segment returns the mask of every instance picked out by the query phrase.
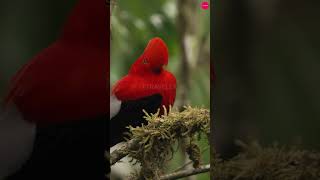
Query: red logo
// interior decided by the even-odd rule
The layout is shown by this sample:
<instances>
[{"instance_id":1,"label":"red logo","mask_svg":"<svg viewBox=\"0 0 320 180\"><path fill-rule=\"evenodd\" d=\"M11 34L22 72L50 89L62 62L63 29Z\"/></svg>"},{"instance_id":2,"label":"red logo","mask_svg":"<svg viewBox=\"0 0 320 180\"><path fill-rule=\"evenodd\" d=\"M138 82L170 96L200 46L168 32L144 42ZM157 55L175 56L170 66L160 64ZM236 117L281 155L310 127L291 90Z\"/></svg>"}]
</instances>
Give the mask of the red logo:
<instances>
[{"instance_id":1,"label":"red logo","mask_svg":"<svg viewBox=\"0 0 320 180\"><path fill-rule=\"evenodd\" d=\"M207 1L205 1L201 3L201 7L203 10L207 10L209 7L209 2Z\"/></svg>"}]
</instances>

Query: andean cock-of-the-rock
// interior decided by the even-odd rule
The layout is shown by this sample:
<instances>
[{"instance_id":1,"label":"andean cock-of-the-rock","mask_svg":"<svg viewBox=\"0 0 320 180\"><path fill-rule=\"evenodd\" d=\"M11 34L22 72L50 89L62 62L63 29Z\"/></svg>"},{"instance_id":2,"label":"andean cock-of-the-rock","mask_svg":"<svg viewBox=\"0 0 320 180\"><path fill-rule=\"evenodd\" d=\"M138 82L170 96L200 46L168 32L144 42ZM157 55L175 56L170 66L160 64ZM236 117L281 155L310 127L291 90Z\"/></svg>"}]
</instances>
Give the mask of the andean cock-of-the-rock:
<instances>
[{"instance_id":1,"label":"andean cock-of-the-rock","mask_svg":"<svg viewBox=\"0 0 320 180\"><path fill-rule=\"evenodd\" d=\"M13 77L0 116L0 179L7 177L7 179L104 179L106 170L105 150L108 144L106 135L109 110L108 96L109 92L108 84L109 64L110 17L109 4L104 0L78 0L67 20L58 39L40 52L23 66Z\"/></svg>"},{"instance_id":2,"label":"andean cock-of-the-rock","mask_svg":"<svg viewBox=\"0 0 320 180\"><path fill-rule=\"evenodd\" d=\"M163 107L164 105L167 109L174 104L176 93L176 80L175 76L164 68L168 63L168 50L166 45L162 39L158 37L155 37L150 40L141 56L132 64L128 74L121 79L113 86L110 98L110 126L111 126L109 134L110 138L110 147L124 140L123 137L123 133L127 131L127 126L139 126L143 123L147 122L143 119L144 114L143 109L149 113L155 113L159 109L163 112Z\"/></svg>"}]
</instances>

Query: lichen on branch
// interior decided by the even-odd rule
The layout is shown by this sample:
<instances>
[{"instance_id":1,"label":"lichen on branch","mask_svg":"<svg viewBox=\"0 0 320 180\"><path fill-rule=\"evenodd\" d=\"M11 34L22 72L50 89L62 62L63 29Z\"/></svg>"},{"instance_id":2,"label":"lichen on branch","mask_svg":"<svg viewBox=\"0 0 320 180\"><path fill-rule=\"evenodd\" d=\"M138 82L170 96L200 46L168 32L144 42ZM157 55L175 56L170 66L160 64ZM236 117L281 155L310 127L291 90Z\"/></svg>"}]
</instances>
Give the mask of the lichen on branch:
<instances>
[{"instance_id":1,"label":"lichen on branch","mask_svg":"<svg viewBox=\"0 0 320 180\"><path fill-rule=\"evenodd\" d=\"M199 167L201 161L200 150L196 143L195 144L196 137L200 137L201 134L206 134L209 138L210 128L210 111L204 108L194 108L190 106L185 106L183 111L180 112L174 109L166 110L164 107L164 114L159 117L159 111L154 114L149 114L145 111L145 118L149 124L138 127L133 127L129 126L128 143L133 141L137 142L131 148L127 148L126 153L135 161L141 164L142 168L139 176L145 179L159 179L161 174L162 169L169 160L171 160L175 151L174 149L175 143L186 137L189 141L187 150L190 160L192 160L195 168Z\"/></svg>"},{"instance_id":2,"label":"lichen on branch","mask_svg":"<svg viewBox=\"0 0 320 180\"><path fill-rule=\"evenodd\" d=\"M218 158L217 154L211 154L211 176L213 179L226 180L232 179L237 180L276 180L316 180L320 179L320 153L315 151L302 150L294 146L290 147L286 146L281 146L275 143L273 146L267 147L263 147L256 141L247 144L237 140L237 144L242 148L241 152L231 159L224 161Z\"/></svg>"}]
</instances>

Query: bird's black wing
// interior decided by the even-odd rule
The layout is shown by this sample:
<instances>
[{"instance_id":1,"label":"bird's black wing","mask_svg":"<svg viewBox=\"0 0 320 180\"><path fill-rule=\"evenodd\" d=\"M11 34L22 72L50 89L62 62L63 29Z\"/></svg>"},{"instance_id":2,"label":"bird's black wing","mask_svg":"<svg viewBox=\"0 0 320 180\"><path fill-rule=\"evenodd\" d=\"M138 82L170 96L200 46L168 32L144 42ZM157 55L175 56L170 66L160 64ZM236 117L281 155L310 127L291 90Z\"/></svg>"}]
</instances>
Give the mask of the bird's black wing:
<instances>
[{"instance_id":1,"label":"bird's black wing","mask_svg":"<svg viewBox=\"0 0 320 180\"><path fill-rule=\"evenodd\" d=\"M124 132L127 132L128 130L126 127L130 125L134 127L139 126L146 123L146 120L142 117L145 115L143 111L143 109L147 111L145 112L152 113L156 113L158 109L161 105L162 100L162 96L159 94L155 94L150 96L135 100L125 101L122 102L120 110L110 121L109 126L110 124L109 131L109 147L111 147L118 143L122 141L124 141Z\"/></svg>"},{"instance_id":2,"label":"bird's black wing","mask_svg":"<svg viewBox=\"0 0 320 180\"><path fill-rule=\"evenodd\" d=\"M106 134L107 115L103 115L98 117L90 119L86 119L67 123L63 123L56 125L42 125L37 126L37 133L33 151L30 158L22 168L17 172L8 177L7 180L42 179L50 180L67 179L81 179L104 180L107 169L106 168L108 164L105 158Z\"/></svg>"}]
</instances>

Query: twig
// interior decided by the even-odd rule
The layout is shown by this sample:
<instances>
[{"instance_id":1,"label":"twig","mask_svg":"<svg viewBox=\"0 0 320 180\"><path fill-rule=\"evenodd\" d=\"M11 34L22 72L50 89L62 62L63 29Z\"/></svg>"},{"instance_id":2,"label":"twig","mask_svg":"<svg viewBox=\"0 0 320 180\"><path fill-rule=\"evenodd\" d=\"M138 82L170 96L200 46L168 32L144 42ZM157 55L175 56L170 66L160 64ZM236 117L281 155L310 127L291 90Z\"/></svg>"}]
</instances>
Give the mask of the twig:
<instances>
[{"instance_id":1,"label":"twig","mask_svg":"<svg viewBox=\"0 0 320 180\"><path fill-rule=\"evenodd\" d=\"M120 160L124 157L128 155L129 152L128 151L135 148L138 144L139 140L137 139L131 139L131 140L122 145L121 147L113 151L110 155L110 165L112 165L119 161Z\"/></svg>"},{"instance_id":2,"label":"twig","mask_svg":"<svg viewBox=\"0 0 320 180\"><path fill-rule=\"evenodd\" d=\"M208 165L199 166L201 167L194 169L183 170L169 174L161 176L160 179L161 180L172 180L180 178L186 177L197 174L208 172L210 169L210 164L206 164Z\"/></svg>"},{"instance_id":3,"label":"twig","mask_svg":"<svg viewBox=\"0 0 320 180\"><path fill-rule=\"evenodd\" d=\"M177 172L183 169L185 169L185 167L193 163L193 161L190 161L186 163L180 167L173 171L173 172Z\"/></svg>"}]
</instances>

